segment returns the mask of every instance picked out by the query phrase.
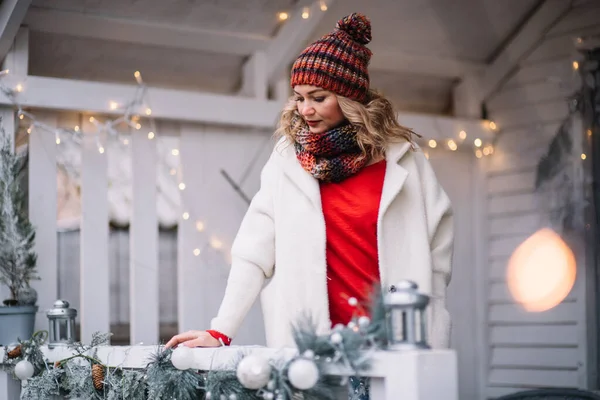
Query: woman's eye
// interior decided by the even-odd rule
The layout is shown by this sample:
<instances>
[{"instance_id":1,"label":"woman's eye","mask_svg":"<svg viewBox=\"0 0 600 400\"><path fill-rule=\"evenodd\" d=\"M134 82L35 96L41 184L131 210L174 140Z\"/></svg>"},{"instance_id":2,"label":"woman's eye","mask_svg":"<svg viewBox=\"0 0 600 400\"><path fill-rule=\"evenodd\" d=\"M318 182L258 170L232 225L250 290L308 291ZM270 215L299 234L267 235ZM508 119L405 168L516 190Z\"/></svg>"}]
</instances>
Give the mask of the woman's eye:
<instances>
[{"instance_id":1,"label":"woman's eye","mask_svg":"<svg viewBox=\"0 0 600 400\"><path fill-rule=\"evenodd\" d=\"M321 103L319 102L323 102L325 98L323 97L317 97L316 96L315 101Z\"/></svg>"},{"instance_id":2,"label":"woman's eye","mask_svg":"<svg viewBox=\"0 0 600 400\"><path fill-rule=\"evenodd\" d=\"M298 97L293 100L297 102L303 101L303 99Z\"/></svg>"}]
</instances>

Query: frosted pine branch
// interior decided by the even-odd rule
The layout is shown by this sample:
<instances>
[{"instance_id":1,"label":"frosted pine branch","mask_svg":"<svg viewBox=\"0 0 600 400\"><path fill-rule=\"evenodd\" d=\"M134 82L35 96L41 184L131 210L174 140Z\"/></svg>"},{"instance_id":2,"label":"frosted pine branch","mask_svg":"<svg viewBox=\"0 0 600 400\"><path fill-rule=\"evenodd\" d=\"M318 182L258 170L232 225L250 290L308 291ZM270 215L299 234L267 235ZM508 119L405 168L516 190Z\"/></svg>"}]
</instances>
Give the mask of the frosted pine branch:
<instances>
[{"instance_id":1,"label":"frosted pine branch","mask_svg":"<svg viewBox=\"0 0 600 400\"><path fill-rule=\"evenodd\" d=\"M18 293L20 289L28 286L30 281L38 278L36 268L37 257L34 251L35 231L28 219L24 194L20 187L19 175L22 171L26 156L15 154L12 150L12 142L0 127L0 283L9 287L12 299L18 301Z\"/></svg>"}]
</instances>

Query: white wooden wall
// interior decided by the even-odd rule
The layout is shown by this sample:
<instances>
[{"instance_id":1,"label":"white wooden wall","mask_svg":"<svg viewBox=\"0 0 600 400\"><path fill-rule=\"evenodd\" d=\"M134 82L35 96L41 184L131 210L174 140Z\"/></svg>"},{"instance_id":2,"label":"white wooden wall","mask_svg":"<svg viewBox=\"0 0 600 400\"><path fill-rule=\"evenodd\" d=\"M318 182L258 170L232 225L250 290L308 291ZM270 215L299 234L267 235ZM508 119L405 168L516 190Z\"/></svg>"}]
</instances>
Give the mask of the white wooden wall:
<instances>
[{"instance_id":1,"label":"white wooden wall","mask_svg":"<svg viewBox=\"0 0 600 400\"><path fill-rule=\"evenodd\" d=\"M490 116L502 130L494 155L486 160L486 178L489 217L487 230L489 265L488 323L489 369L487 379L487 394L490 398L531 387L587 387L586 381L585 294L582 283L583 263L579 263L578 281L568 298L554 309L541 313L527 313L514 303L509 294L505 278L507 261L514 249L524 240L538 229L543 219L536 207L533 191L536 165L568 111L566 99L578 85L572 65L576 55L574 40L581 34L600 33L600 2L580 1L550 29L536 48L520 62L517 70L488 103Z\"/></svg>"}]
</instances>

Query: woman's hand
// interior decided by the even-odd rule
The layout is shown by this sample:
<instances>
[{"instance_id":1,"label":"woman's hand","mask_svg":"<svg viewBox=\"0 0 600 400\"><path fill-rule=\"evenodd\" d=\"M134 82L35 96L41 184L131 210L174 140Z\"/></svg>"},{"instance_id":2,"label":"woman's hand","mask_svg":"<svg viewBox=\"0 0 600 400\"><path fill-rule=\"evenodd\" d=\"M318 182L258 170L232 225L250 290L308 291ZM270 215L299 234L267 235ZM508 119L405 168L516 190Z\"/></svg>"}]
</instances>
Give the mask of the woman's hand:
<instances>
[{"instance_id":1,"label":"woman's hand","mask_svg":"<svg viewBox=\"0 0 600 400\"><path fill-rule=\"evenodd\" d=\"M201 331L198 330L194 331L190 331L179 334L174 336L166 343L165 348L170 348L175 347L179 345L186 346L191 348L198 347L218 347L222 345L220 341L216 339L206 331Z\"/></svg>"}]
</instances>

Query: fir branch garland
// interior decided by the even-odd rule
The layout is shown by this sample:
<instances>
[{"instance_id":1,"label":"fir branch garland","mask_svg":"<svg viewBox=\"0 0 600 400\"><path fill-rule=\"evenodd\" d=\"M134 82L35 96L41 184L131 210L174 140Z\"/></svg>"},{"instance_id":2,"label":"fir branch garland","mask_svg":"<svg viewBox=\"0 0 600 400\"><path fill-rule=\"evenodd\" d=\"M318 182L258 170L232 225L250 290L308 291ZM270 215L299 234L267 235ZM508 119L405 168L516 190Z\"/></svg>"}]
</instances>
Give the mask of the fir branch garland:
<instances>
[{"instance_id":1,"label":"fir branch garland","mask_svg":"<svg viewBox=\"0 0 600 400\"><path fill-rule=\"evenodd\" d=\"M371 309L372 321L366 323L364 317L355 318L347 326L337 326L330 334L318 335L314 320L305 314L291 329L299 353L292 357L274 357L268 360L270 371L267 384L258 390L245 387L239 379L237 374L240 363L249 354L243 350L223 369L206 371L180 370L174 367L171 361L173 350L157 347L145 368L132 369L103 365L97 356L97 347L108 342L111 334L94 333L90 346L77 342L71 346L73 354L52 364L44 358L41 348L47 337L47 332L38 332L30 340L19 342L23 352L17 357L9 359L6 354L1 366L10 371L20 360L27 359L35 366L34 376L28 380L22 392L21 400L50 400L57 395L67 398L122 400L169 400L174 398L184 400L206 399L217 400L297 400L335 400L339 387L347 385L349 378L354 380L370 368L370 351L382 348L386 341L386 313L383 300L383 290L375 290ZM316 382L311 388L302 390L295 387L289 376L290 369L296 361L316 367L318 374ZM326 375L327 368L338 365L347 368L349 376L345 377ZM92 370L96 369L96 386L95 388ZM103 371L99 379L98 370Z\"/></svg>"},{"instance_id":2,"label":"fir branch garland","mask_svg":"<svg viewBox=\"0 0 600 400\"><path fill-rule=\"evenodd\" d=\"M169 400L174 398L184 400L193 400L198 398L200 393L200 375L194 371L190 370L181 371L175 368L170 361L172 350L160 351L159 349L152 357L152 359L147 368L148 398L159 400Z\"/></svg>"}]
</instances>

